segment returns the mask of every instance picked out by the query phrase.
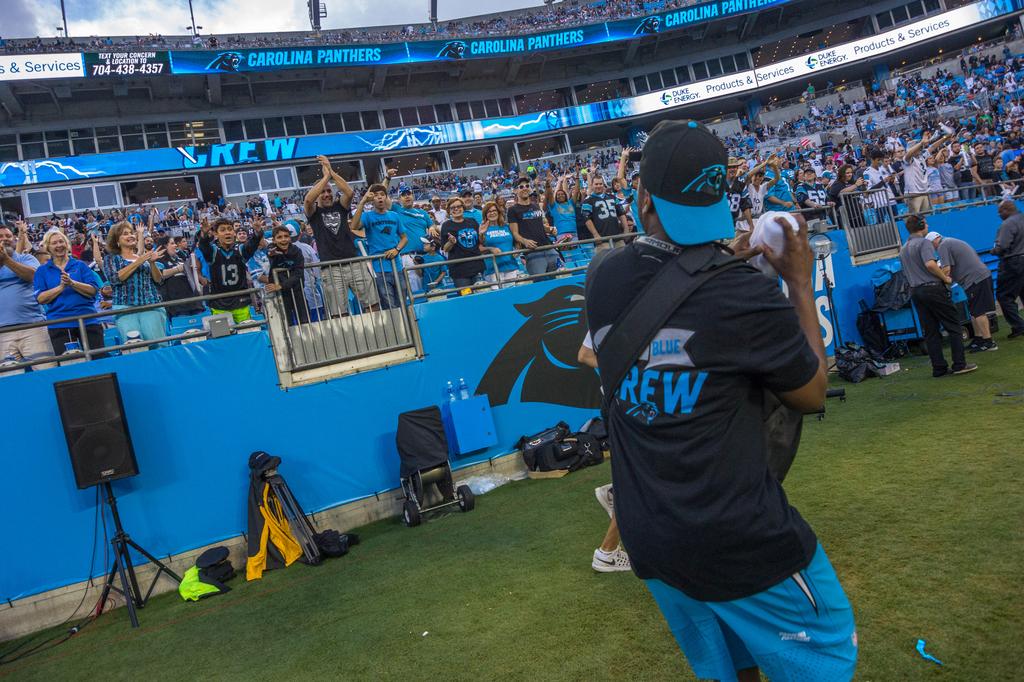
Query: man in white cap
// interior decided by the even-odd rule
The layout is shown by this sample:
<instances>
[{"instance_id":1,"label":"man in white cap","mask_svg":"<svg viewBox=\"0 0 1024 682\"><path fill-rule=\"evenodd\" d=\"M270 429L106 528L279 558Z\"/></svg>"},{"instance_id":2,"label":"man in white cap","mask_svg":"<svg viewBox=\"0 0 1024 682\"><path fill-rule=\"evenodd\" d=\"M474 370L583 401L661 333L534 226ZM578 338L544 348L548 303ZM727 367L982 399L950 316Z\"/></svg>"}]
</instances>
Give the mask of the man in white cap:
<instances>
[{"instance_id":1,"label":"man in white cap","mask_svg":"<svg viewBox=\"0 0 1024 682\"><path fill-rule=\"evenodd\" d=\"M962 287L966 293L973 331L972 341L967 347L968 352L993 351L999 349L991 335L988 314L995 312L995 299L991 272L983 263L974 248L964 241L955 238L945 237L933 230L926 234L925 239L931 242L937 251L942 270Z\"/></svg>"}]
</instances>

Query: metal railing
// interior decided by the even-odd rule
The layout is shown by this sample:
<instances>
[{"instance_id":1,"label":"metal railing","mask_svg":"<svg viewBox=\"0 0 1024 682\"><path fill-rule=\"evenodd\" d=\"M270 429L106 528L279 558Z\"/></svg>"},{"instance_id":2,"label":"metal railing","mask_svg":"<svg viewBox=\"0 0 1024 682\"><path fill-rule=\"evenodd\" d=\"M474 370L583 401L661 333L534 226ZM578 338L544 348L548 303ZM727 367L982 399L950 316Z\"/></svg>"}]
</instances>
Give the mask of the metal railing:
<instances>
[{"instance_id":1,"label":"metal railing","mask_svg":"<svg viewBox=\"0 0 1024 682\"><path fill-rule=\"evenodd\" d=\"M290 286L268 295L266 309L270 334L279 373L283 376L339 364L348 364L388 355L406 359L424 355L414 306L424 302L486 290L493 290L584 272L595 250L620 245L636 236L628 235L579 241L435 262L407 263L396 272L383 256L379 255L303 265L303 271L313 273L323 300L310 302L308 283L305 287L293 278ZM430 269L472 262L491 262L492 278L476 277L466 286L413 287L413 277ZM501 276L501 261L546 252L559 253L557 269L533 274L521 271L512 278ZM278 270L271 273L272 282L279 286L288 280L289 273Z\"/></svg>"},{"instance_id":2,"label":"metal railing","mask_svg":"<svg viewBox=\"0 0 1024 682\"><path fill-rule=\"evenodd\" d=\"M899 184L892 187L892 198L888 198L886 188L851 192L840 195L841 201L838 212L839 226L847 231L851 256L858 257L900 248L902 241L896 223L903 220L906 215L914 214L924 216L983 205L997 204L1004 200L1024 198L1024 179L963 184L927 192L899 194ZM921 202L913 201L926 196L928 201Z\"/></svg>"},{"instance_id":3,"label":"metal railing","mask_svg":"<svg viewBox=\"0 0 1024 682\"><path fill-rule=\"evenodd\" d=\"M99 359L125 351L136 351L156 346L164 346L182 342L192 342L205 339L212 335L209 329L192 328L177 334L169 334L153 339L139 339L128 342L123 338L119 344L91 348L86 328L120 316L201 303L205 306L219 299L256 294L258 289L252 288L233 292L163 301L158 303L100 311L88 314L8 326L0 328L0 335L48 328L58 324L63 325L72 324L77 333L80 350L62 352L55 347L53 355L12 362L4 362L0 367L0 375L7 373L19 373L27 369L41 369L61 364L68 364ZM254 319L231 325L233 333L262 328L265 324L265 320Z\"/></svg>"},{"instance_id":4,"label":"metal railing","mask_svg":"<svg viewBox=\"0 0 1024 682\"><path fill-rule=\"evenodd\" d=\"M381 255L307 264L303 264L301 281L267 296L267 314L272 343L279 373L298 372L414 348L419 356L422 352L411 303L402 287L403 278L395 272L394 265ZM321 295L319 300L307 295L309 287L305 285L307 273L312 274ZM272 282L279 287L287 279L285 271L276 270L271 273Z\"/></svg>"},{"instance_id":5,"label":"metal railing","mask_svg":"<svg viewBox=\"0 0 1024 682\"><path fill-rule=\"evenodd\" d=\"M457 259L406 264L397 271L387 269L383 255L305 264L301 278L278 292L262 294L267 320L252 320L231 326L238 333L267 327L280 375L388 356L410 359L424 354L415 313L417 305L435 300L584 273L596 251L625 244L637 236L629 234L575 241ZM888 196L885 189L856 191L840 195L840 204L794 211L804 215L812 232L846 228L851 257L879 253L902 246L897 224L905 214L904 203L913 197L956 194L955 204L933 203L917 214L922 215L1001 202L1011 192L1024 197L1024 180L966 185L937 192ZM181 333L103 347L90 347L86 328L102 319L191 304L213 305L218 299L261 293L257 288L233 292L201 296L0 328L0 334L47 328L55 324L72 323L77 330L82 349L24 361L0 365L0 373L97 359L114 353L205 339L211 335L210 330L193 328ZM471 262L490 262L493 276L474 278L467 286L455 286L453 282L434 287L413 288L413 276L430 269ZM521 262L546 251L559 254L555 269L531 274ZM510 257L516 259L516 275L503 277L501 267ZM277 285L288 284L288 272L272 271L270 280Z\"/></svg>"},{"instance_id":6,"label":"metal railing","mask_svg":"<svg viewBox=\"0 0 1024 682\"><path fill-rule=\"evenodd\" d=\"M511 257L518 258L538 253L553 252L559 254L559 263L556 270L530 274L526 268L517 267L519 274L514 278L506 279L496 275L491 279L484 275L468 286L444 286L413 293L413 301L417 303L480 291L495 290L582 273L586 271L591 259L597 250L624 245L637 237L636 232L619 235L540 246L534 249L519 249L498 254L493 253L458 259L447 259L439 264L447 267L453 264L477 262L490 262L492 273L500 273L498 259ZM437 267L436 263L424 263L407 266L404 270L407 291L412 291L410 273Z\"/></svg>"},{"instance_id":7,"label":"metal railing","mask_svg":"<svg viewBox=\"0 0 1024 682\"><path fill-rule=\"evenodd\" d=\"M840 226L846 230L851 255L855 257L876 253L900 247L901 239L895 220L896 208L895 194L889 188L879 188L840 194L838 212Z\"/></svg>"}]
</instances>

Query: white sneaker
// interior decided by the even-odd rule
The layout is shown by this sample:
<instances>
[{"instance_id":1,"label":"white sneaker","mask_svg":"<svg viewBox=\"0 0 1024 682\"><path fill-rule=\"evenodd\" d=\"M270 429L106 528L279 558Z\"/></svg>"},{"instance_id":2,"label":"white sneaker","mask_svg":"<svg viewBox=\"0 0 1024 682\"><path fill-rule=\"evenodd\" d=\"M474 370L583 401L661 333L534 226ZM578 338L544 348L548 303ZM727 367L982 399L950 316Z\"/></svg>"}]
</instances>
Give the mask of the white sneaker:
<instances>
[{"instance_id":1,"label":"white sneaker","mask_svg":"<svg viewBox=\"0 0 1024 682\"><path fill-rule=\"evenodd\" d=\"M595 495L599 503L608 514L611 519L614 516L613 512L614 508L612 484L608 484L595 489Z\"/></svg>"},{"instance_id":2,"label":"white sneaker","mask_svg":"<svg viewBox=\"0 0 1024 682\"><path fill-rule=\"evenodd\" d=\"M631 564L627 553L620 547L611 552L605 552L599 548L595 550L592 563L592 568L598 572L622 572L631 570Z\"/></svg>"}]
</instances>

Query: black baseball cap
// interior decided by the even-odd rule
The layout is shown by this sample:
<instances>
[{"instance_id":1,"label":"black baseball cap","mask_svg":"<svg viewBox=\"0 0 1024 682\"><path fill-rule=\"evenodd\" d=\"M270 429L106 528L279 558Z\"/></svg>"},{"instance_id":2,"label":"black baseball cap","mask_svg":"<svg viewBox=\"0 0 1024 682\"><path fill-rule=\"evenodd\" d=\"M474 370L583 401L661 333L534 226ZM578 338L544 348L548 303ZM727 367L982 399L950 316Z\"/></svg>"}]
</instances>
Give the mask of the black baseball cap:
<instances>
[{"instance_id":1,"label":"black baseball cap","mask_svg":"<svg viewBox=\"0 0 1024 682\"><path fill-rule=\"evenodd\" d=\"M658 123L650 133L646 142L640 168L642 186L651 194L656 211L668 236L673 242L683 245L700 244L733 237L734 227L726 190L726 175L728 155L724 145L704 126L696 121L666 121Z\"/></svg>"},{"instance_id":2,"label":"black baseball cap","mask_svg":"<svg viewBox=\"0 0 1024 682\"><path fill-rule=\"evenodd\" d=\"M413 195L414 193L412 189L410 188L403 188L399 193L400 196L405 195Z\"/></svg>"}]
</instances>

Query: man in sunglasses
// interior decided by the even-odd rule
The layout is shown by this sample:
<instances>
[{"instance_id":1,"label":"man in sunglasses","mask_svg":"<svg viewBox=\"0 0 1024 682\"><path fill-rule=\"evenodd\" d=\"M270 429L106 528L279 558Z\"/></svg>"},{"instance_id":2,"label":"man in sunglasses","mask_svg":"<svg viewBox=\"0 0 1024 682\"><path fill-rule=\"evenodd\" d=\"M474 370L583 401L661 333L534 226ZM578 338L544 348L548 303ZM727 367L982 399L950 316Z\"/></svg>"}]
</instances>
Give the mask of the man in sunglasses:
<instances>
[{"instance_id":1,"label":"man in sunglasses","mask_svg":"<svg viewBox=\"0 0 1024 682\"><path fill-rule=\"evenodd\" d=\"M531 250L525 256L527 272L532 276L555 271L559 265L556 250L539 248L553 244L551 238L556 232L554 228L548 224L544 213L537 201L536 194L531 192L531 182L526 176L516 181L515 190L516 203L507 208L507 218L515 241L522 248Z\"/></svg>"}]
</instances>

